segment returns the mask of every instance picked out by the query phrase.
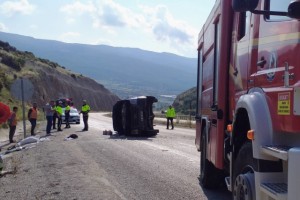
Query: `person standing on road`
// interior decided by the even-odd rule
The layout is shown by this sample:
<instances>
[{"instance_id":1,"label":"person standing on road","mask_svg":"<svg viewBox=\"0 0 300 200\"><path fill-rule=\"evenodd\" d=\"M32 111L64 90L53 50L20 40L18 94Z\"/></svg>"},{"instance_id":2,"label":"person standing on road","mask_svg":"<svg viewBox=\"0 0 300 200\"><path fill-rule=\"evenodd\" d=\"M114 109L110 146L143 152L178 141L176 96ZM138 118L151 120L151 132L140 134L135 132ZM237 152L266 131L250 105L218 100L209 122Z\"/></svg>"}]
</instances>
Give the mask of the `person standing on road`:
<instances>
[{"instance_id":1,"label":"person standing on road","mask_svg":"<svg viewBox=\"0 0 300 200\"><path fill-rule=\"evenodd\" d=\"M57 127L57 131L62 131L61 127L62 121L62 116L63 112L62 105L62 101L59 101L57 107L56 105L56 110L58 122Z\"/></svg>"},{"instance_id":2,"label":"person standing on road","mask_svg":"<svg viewBox=\"0 0 300 200\"><path fill-rule=\"evenodd\" d=\"M167 129L169 129L169 122L171 122L172 129L174 129L173 119L177 116L176 115L174 107L173 108L171 104L167 110L166 114L167 122Z\"/></svg>"},{"instance_id":3,"label":"person standing on road","mask_svg":"<svg viewBox=\"0 0 300 200\"><path fill-rule=\"evenodd\" d=\"M70 119L70 102L68 102L66 107L65 110L65 117L66 127L64 128L70 128L69 117Z\"/></svg>"},{"instance_id":4,"label":"person standing on road","mask_svg":"<svg viewBox=\"0 0 300 200\"><path fill-rule=\"evenodd\" d=\"M9 132L9 141L10 143L14 143L15 141L13 139L16 129L17 123L17 114L16 116L18 109L17 107L13 107L13 112L11 114L9 120L8 118Z\"/></svg>"},{"instance_id":5,"label":"person standing on road","mask_svg":"<svg viewBox=\"0 0 300 200\"><path fill-rule=\"evenodd\" d=\"M57 114L55 111L53 114L53 129L56 129L56 124ZM53 105L53 109L56 110L56 108L58 105L58 103L55 103L55 105Z\"/></svg>"},{"instance_id":6,"label":"person standing on road","mask_svg":"<svg viewBox=\"0 0 300 200\"><path fill-rule=\"evenodd\" d=\"M46 104L45 108L46 120L47 118L46 134L47 136L50 135L53 119L53 116L56 111L54 109L54 101L50 101L50 102Z\"/></svg>"},{"instance_id":7,"label":"person standing on road","mask_svg":"<svg viewBox=\"0 0 300 200\"><path fill-rule=\"evenodd\" d=\"M81 131L88 131L88 114L90 110L90 106L86 103L86 100L83 100L83 104L81 110L80 114L81 112L83 115L84 129Z\"/></svg>"},{"instance_id":8,"label":"person standing on road","mask_svg":"<svg viewBox=\"0 0 300 200\"><path fill-rule=\"evenodd\" d=\"M28 120L30 121L31 125L31 135L34 136L35 134L34 132L36 125L38 113L37 108L37 103L33 103L33 107L29 109L28 114Z\"/></svg>"}]
</instances>

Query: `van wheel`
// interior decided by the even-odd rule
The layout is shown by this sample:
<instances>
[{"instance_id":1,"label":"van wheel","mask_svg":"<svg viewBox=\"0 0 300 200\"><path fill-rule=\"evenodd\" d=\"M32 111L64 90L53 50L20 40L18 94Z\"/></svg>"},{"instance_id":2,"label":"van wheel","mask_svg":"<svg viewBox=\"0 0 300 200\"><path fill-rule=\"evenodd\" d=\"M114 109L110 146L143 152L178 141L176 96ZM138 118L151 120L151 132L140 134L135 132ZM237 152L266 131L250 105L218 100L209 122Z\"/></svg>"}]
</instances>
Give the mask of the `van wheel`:
<instances>
[{"instance_id":1,"label":"van wheel","mask_svg":"<svg viewBox=\"0 0 300 200\"><path fill-rule=\"evenodd\" d=\"M255 200L256 198L255 191L255 187L254 168L253 170L254 163L252 147L252 143L248 142L241 147L234 165L234 170L233 174L234 174L233 178L234 182L233 189L233 199L236 200Z\"/></svg>"},{"instance_id":2,"label":"van wheel","mask_svg":"<svg viewBox=\"0 0 300 200\"><path fill-rule=\"evenodd\" d=\"M207 158L207 142L205 132L206 132L204 128L204 130L201 138L201 150L200 169L200 178L199 176L200 183L204 188L211 189L216 188L220 185L221 175L220 170L217 170L214 166Z\"/></svg>"}]
</instances>

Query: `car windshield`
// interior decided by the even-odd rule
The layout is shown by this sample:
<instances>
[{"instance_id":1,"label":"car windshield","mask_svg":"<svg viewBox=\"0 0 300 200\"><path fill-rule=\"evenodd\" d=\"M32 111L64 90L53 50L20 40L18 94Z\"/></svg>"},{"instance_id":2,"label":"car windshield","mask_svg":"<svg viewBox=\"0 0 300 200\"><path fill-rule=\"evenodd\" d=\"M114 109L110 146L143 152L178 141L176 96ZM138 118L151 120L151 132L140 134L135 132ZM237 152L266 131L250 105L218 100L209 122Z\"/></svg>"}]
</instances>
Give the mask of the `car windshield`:
<instances>
[{"instance_id":1,"label":"car windshield","mask_svg":"<svg viewBox=\"0 0 300 200\"><path fill-rule=\"evenodd\" d=\"M70 113L78 113L77 109L72 109L71 108Z\"/></svg>"}]
</instances>

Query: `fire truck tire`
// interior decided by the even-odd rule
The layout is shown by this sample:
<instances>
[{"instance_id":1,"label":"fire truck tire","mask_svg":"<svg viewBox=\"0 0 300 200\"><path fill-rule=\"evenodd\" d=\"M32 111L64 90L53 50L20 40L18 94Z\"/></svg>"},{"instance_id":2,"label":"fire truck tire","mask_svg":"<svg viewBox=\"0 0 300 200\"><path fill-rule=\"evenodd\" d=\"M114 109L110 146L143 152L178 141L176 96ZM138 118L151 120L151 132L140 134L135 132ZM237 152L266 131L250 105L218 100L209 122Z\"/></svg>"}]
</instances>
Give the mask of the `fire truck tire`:
<instances>
[{"instance_id":1,"label":"fire truck tire","mask_svg":"<svg viewBox=\"0 0 300 200\"><path fill-rule=\"evenodd\" d=\"M238 154L237 158L235 162L233 176L234 183L233 186L233 199L236 200L242 199L249 200L254 200L256 199L255 190L255 184L254 171L253 167L254 165L254 161L252 147L252 143L248 142L241 147L241 148Z\"/></svg>"},{"instance_id":2,"label":"fire truck tire","mask_svg":"<svg viewBox=\"0 0 300 200\"><path fill-rule=\"evenodd\" d=\"M212 189L217 188L220 184L221 177L219 172L207 158L207 148L206 137L204 133L201 138L201 150L200 169L200 175L199 179L201 186L207 189Z\"/></svg>"}]
</instances>

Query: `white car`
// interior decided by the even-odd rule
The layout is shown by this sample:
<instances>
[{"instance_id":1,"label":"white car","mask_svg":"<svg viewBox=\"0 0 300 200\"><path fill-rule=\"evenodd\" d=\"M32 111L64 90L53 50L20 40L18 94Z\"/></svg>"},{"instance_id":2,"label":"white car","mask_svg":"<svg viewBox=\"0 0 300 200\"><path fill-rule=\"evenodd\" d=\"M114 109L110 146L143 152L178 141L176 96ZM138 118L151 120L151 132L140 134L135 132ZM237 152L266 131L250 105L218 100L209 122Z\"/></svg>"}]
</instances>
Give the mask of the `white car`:
<instances>
[{"instance_id":1,"label":"white car","mask_svg":"<svg viewBox=\"0 0 300 200\"><path fill-rule=\"evenodd\" d=\"M80 124L80 116L78 110L75 108L71 107L70 111L70 115L69 122L72 123ZM62 123L66 123L65 120L65 115L64 111L65 113L65 108L63 108Z\"/></svg>"}]
</instances>

